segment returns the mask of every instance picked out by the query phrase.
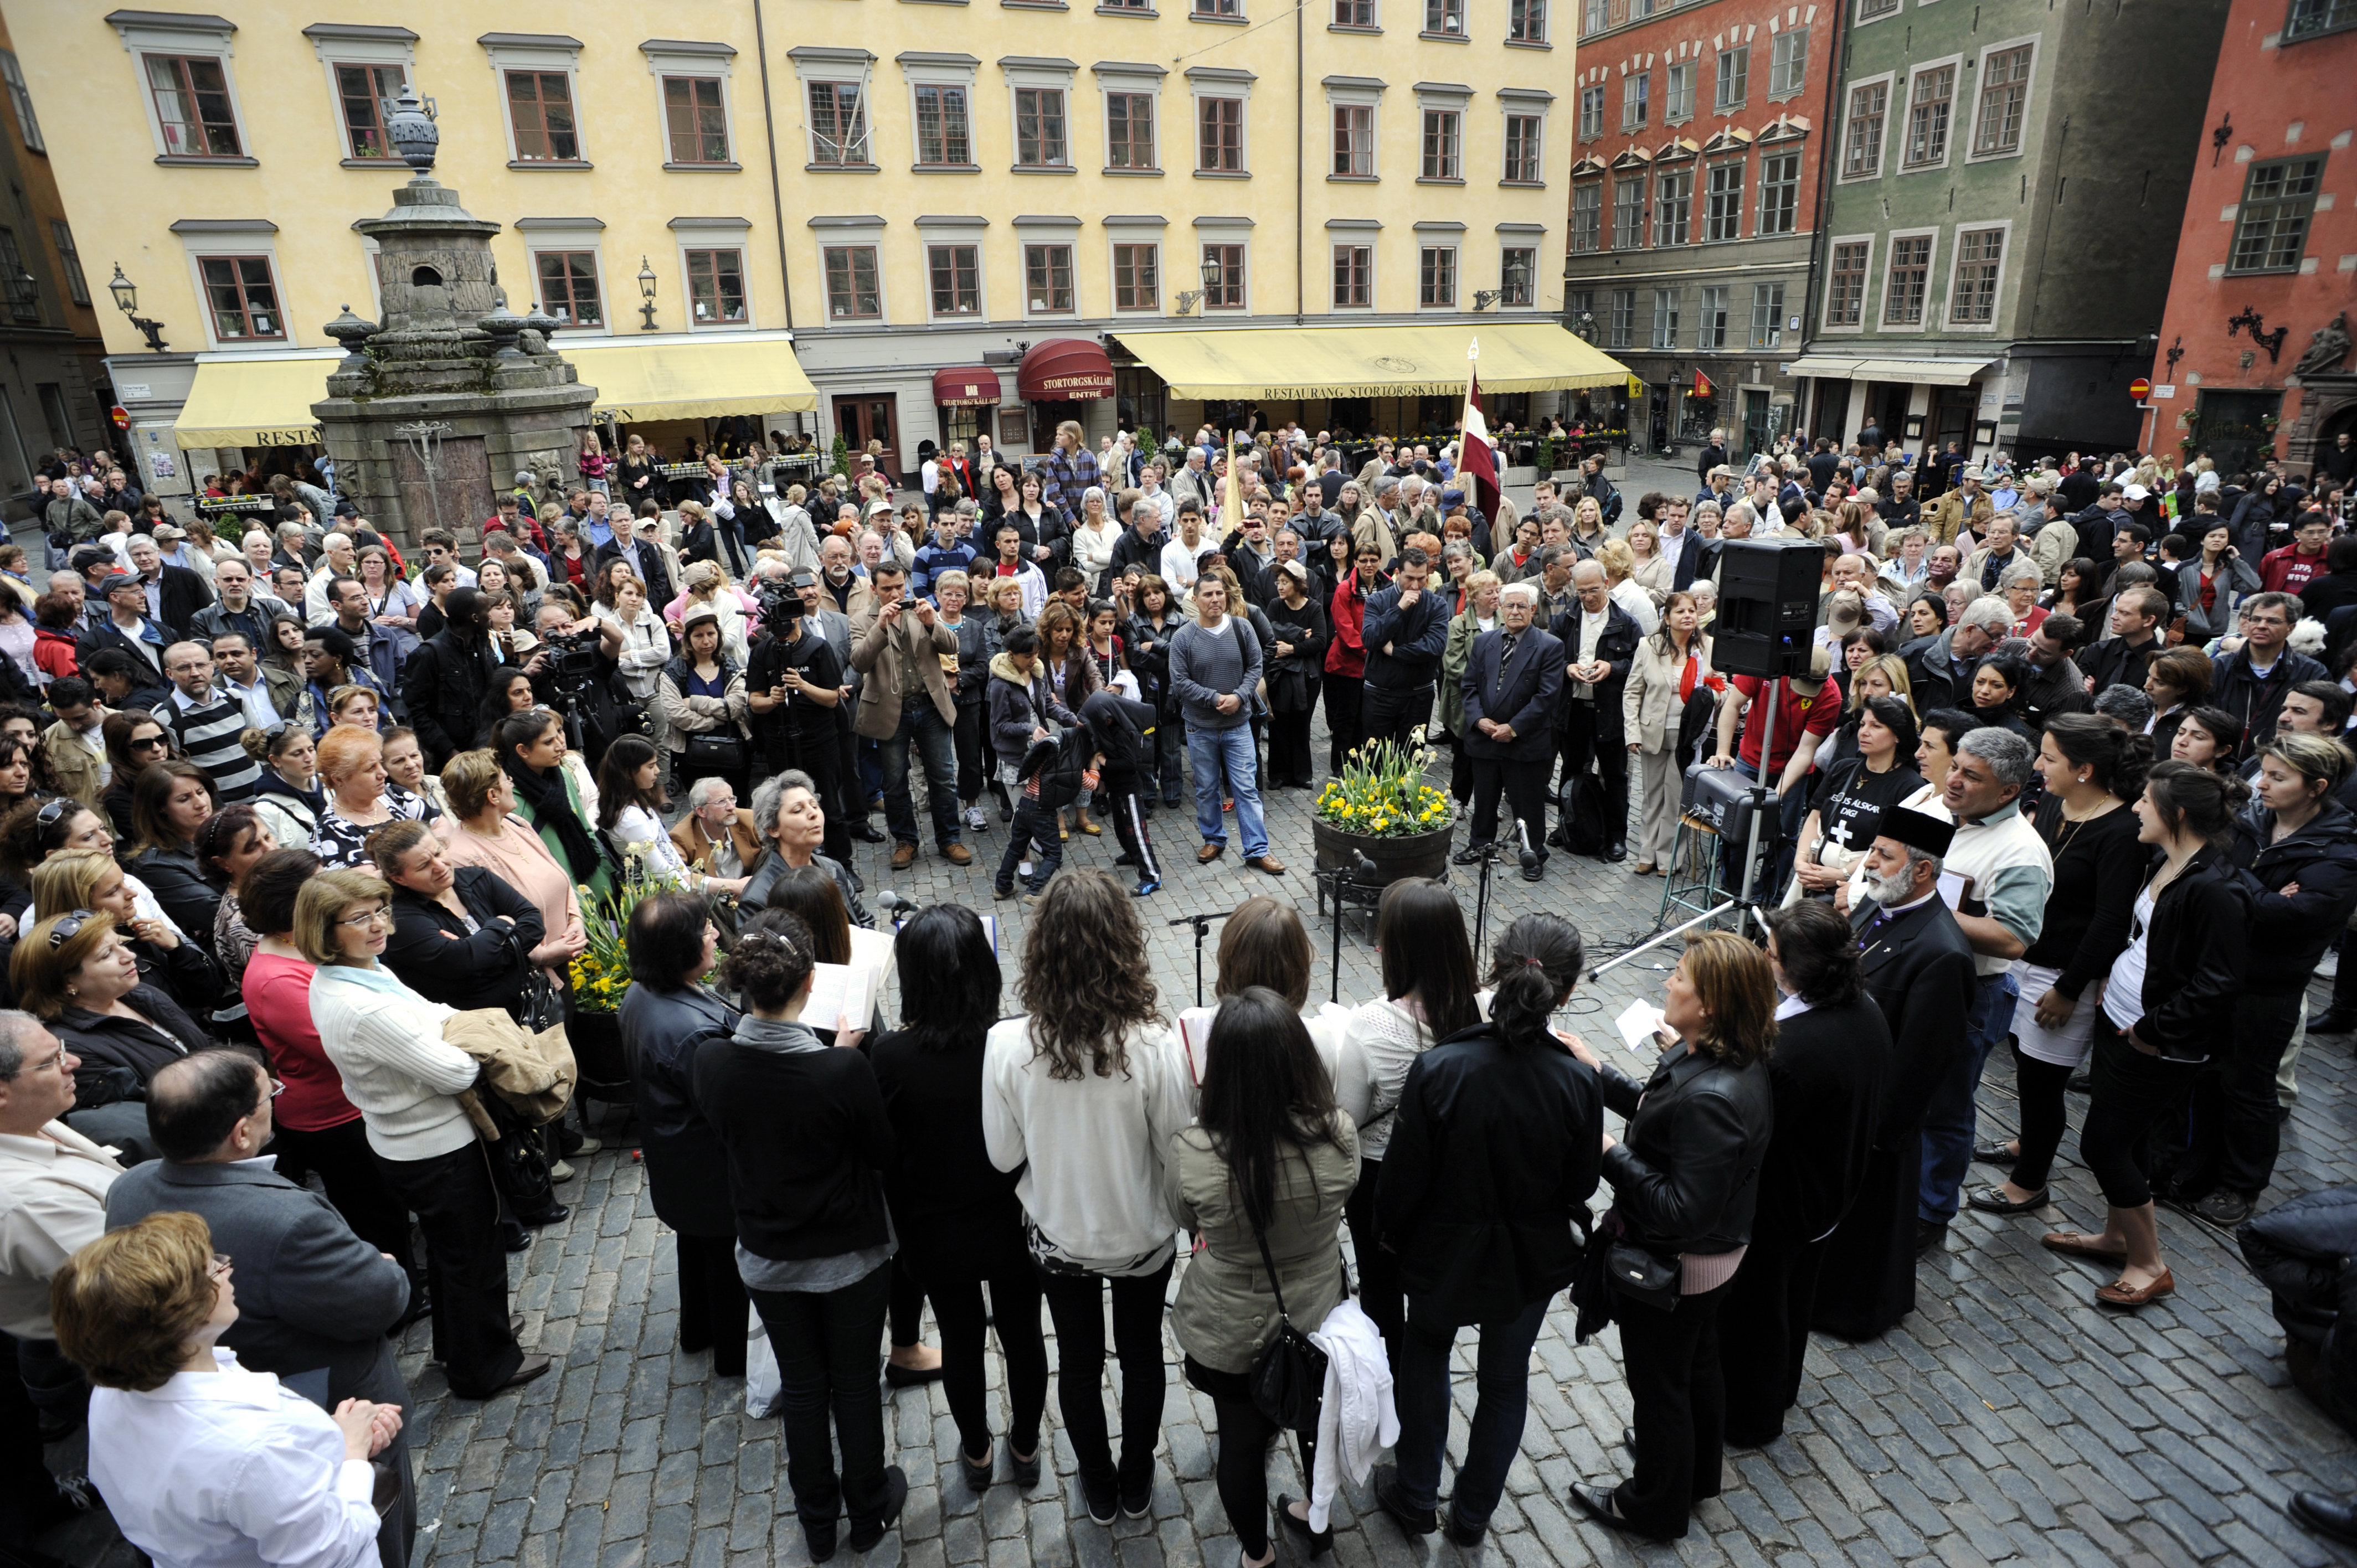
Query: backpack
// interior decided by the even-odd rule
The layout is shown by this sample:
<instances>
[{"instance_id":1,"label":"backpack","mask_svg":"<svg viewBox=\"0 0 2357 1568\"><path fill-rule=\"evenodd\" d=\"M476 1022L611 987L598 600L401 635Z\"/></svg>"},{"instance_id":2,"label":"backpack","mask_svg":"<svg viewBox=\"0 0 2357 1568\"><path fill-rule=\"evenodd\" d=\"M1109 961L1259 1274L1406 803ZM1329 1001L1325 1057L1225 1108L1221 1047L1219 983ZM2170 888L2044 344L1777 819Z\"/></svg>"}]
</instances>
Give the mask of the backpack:
<instances>
[{"instance_id":1,"label":"backpack","mask_svg":"<svg viewBox=\"0 0 2357 1568\"><path fill-rule=\"evenodd\" d=\"M1583 770L1566 779L1558 797L1559 820L1555 841L1573 854L1592 855L1601 853L1608 840L1606 790L1600 776Z\"/></svg>"},{"instance_id":2,"label":"backpack","mask_svg":"<svg viewBox=\"0 0 2357 1568\"><path fill-rule=\"evenodd\" d=\"M1067 728L1053 739L1036 742L1026 754L1017 770L1017 782L1024 782L1038 775L1041 807L1053 811L1071 806L1083 788L1082 775L1095 753L1093 739L1085 724Z\"/></svg>"}]
</instances>

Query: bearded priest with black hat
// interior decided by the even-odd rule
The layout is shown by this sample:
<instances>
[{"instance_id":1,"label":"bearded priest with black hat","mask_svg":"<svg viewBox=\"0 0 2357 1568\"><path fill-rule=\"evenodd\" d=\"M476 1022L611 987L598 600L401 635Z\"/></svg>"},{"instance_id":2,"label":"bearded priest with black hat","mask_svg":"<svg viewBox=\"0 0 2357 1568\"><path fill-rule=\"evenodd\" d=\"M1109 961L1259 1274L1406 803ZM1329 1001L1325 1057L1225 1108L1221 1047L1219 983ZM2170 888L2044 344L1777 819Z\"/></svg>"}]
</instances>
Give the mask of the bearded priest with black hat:
<instances>
[{"instance_id":1,"label":"bearded priest with black hat","mask_svg":"<svg viewBox=\"0 0 2357 1568\"><path fill-rule=\"evenodd\" d=\"M1931 1097L1966 1049L1965 1026L1975 974L1973 950L1939 888L1942 865L1956 830L1952 822L1920 811L1896 807L1884 810L1864 866L1865 897L1852 909L1866 988L1888 1021L1892 1046L1878 1127L1857 1198L1830 1239L1813 1316L1815 1328L1855 1341L1876 1338L1901 1320L1914 1305L1922 1125Z\"/></svg>"}]
</instances>

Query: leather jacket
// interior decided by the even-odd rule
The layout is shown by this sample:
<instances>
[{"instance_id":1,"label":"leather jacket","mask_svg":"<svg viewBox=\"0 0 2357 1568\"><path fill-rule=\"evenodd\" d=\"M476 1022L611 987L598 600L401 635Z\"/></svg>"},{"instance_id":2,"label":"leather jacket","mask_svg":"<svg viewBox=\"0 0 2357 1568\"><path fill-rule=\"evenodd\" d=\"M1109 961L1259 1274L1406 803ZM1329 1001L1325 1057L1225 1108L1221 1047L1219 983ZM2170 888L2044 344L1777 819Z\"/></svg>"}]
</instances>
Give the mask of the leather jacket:
<instances>
[{"instance_id":1,"label":"leather jacket","mask_svg":"<svg viewBox=\"0 0 2357 1568\"><path fill-rule=\"evenodd\" d=\"M2142 996L2145 1012L2134 1033L2165 1059L2194 1062L2221 1053L2232 1042L2235 1004L2244 993L2253 913L2252 888L2222 851L2207 846L2189 860L2183 872L2158 894L2151 917ZM2158 871L2163 856L2156 851L2152 868Z\"/></svg>"},{"instance_id":2,"label":"leather jacket","mask_svg":"<svg viewBox=\"0 0 2357 1568\"><path fill-rule=\"evenodd\" d=\"M1643 1085L1608 1064L1599 1076L1606 1107L1630 1118L1623 1138L1603 1155L1602 1177L1614 1187L1616 1210L1636 1240L1656 1253L1725 1253L1749 1242L1759 1191L1759 1175L1773 1129L1773 1095L1767 1061L1734 1069L1693 1047L1666 1057Z\"/></svg>"}]
</instances>

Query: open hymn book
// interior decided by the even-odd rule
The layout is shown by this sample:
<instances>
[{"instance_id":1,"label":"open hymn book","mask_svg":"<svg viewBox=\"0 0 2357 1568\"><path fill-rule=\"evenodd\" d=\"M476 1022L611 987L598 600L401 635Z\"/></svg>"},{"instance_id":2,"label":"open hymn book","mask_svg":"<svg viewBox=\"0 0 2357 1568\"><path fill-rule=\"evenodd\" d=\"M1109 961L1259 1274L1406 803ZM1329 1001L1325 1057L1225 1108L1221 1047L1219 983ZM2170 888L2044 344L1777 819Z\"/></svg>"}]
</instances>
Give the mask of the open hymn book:
<instances>
[{"instance_id":1,"label":"open hymn book","mask_svg":"<svg viewBox=\"0 0 2357 1568\"><path fill-rule=\"evenodd\" d=\"M810 1000L803 1008L802 1022L815 1028L867 1029L894 965L894 942L891 934L855 926L850 929L852 953L848 964L819 963L814 966Z\"/></svg>"}]
</instances>

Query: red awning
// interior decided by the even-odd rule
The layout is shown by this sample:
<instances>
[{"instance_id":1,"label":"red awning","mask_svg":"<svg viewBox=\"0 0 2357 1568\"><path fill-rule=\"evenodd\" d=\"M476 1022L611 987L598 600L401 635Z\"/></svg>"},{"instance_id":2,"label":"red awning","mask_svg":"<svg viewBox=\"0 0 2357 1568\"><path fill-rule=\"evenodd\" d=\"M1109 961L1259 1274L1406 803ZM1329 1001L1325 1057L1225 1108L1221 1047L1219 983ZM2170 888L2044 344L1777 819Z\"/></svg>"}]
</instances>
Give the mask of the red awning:
<instances>
[{"instance_id":1,"label":"red awning","mask_svg":"<svg viewBox=\"0 0 2357 1568\"><path fill-rule=\"evenodd\" d=\"M952 367L936 371L933 376L933 401L937 405L956 406L996 406L1002 396L997 373L988 367Z\"/></svg>"},{"instance_id":2,"label":"red awning","mask_svg":"<svg viewBox=\"0 0 2357 1568\"><path fill-rule=\"evenodd\" d=\"M1027 351L1018 371L1018 392L1025 401L1051 402L1101 398L1114 395L1114 380L1109 359L1102 347L1092 340L1066 338L1042 341Z\"/></svg>"}]
</instances>

